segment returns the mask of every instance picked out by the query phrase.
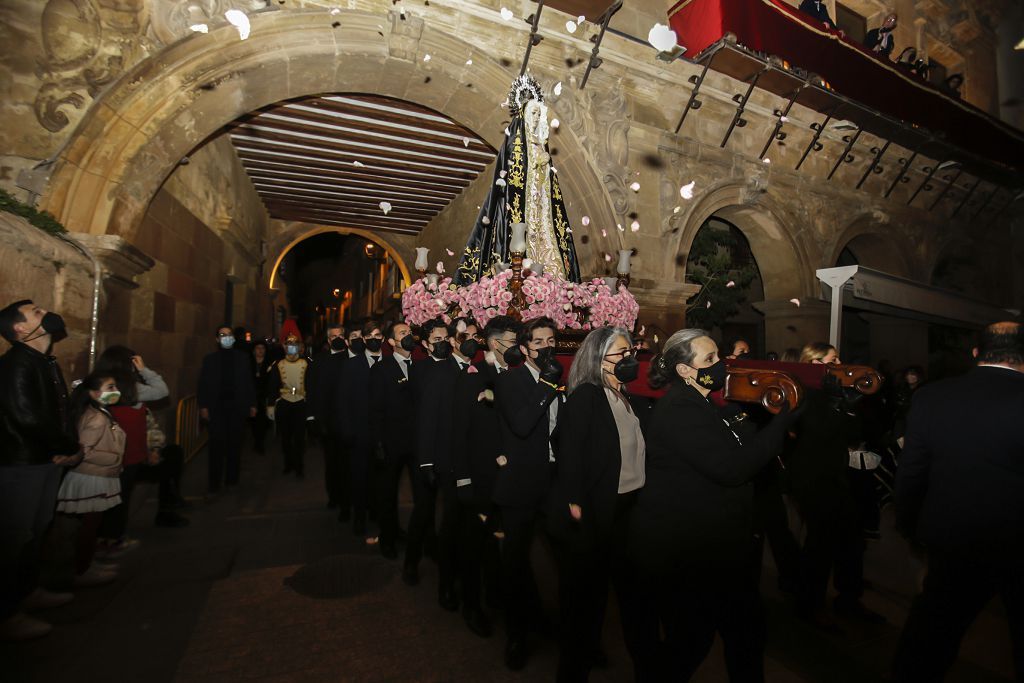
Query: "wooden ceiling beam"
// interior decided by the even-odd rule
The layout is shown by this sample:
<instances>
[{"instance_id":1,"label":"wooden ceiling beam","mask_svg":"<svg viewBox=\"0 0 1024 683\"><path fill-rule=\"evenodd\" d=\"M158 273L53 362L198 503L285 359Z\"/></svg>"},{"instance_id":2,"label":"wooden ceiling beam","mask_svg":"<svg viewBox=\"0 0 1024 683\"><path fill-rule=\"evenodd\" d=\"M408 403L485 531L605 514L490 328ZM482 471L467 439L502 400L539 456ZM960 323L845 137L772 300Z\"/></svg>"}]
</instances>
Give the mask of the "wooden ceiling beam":
<instances>
[{"instance_id":1,"label":"wooden ceiling beam","mask_svg":"<svg viewBox=\"0 0 1024 683\"><path fill-rule=\"evenodd\" d=\"M271 155L259 152L238 150L238 156L246 167L252 164L269 170L280 167L287 167L303 173L311 173L344 179L350 177L392 182L399 186L450 189L457 193L469 184L470 180L463 178L440 178L433 176L420 177L396 170L385 170L356 166L352 164L334 164L320 160L310 160L290 159L285 156Z\"/></svg>"}]
</instances>

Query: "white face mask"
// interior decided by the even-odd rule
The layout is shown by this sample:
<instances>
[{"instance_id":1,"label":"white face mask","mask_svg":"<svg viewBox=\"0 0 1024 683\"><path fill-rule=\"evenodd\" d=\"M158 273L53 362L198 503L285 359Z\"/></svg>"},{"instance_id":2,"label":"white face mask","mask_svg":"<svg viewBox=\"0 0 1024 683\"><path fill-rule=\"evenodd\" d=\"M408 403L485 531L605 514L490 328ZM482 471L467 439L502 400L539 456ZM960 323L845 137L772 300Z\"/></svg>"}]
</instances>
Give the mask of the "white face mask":
<instances>
[{"instance_id":1,"label":"white face mask","mask_svg":"<svg viewBox=\"0 0 1024 683\"><path fill-rule=\"evenodd\" d=\"M232 335L228 335L219 338L219 343L222 349L231 349L235 343L235 339Z\"/></svg>"},{"instance_id":2,"label":"white face mask","mask_svg":"<svg viewBox=\"0 0 1024 683\"><path fill-rule=\"evenodd\" d=\"M120 391L107 391L101 392L98 402L103 405L108 406L116 404L119 402L121 395Z\"/></svg>"},{"instance_id":3,"label":"white face mask","mask_svg":"<svg viewBox=\"0 0 1024 683\"><path fill-rule=\"evenodd\" d=\"M299 347L294 345L285 346L286 354L290 356L297 356L299 353Z\"/></svg>"}]
</instances>

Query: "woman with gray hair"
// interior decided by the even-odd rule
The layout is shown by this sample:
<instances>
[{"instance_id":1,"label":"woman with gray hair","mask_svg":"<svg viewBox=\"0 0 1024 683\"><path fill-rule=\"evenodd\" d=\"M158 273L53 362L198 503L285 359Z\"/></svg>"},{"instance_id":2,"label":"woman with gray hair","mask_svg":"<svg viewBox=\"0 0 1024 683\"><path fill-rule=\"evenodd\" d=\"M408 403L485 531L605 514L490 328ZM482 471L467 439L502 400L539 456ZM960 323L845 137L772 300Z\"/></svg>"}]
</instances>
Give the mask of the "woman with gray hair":
<instances>
[{"instance_id":1,"label":"woman with gray hair","mask_svg":"<svg viewBox=\"0 0 1024 683\"><path fill-rule=\"evenodd\" d=\"M642 621L637 631L640 638L631 648L638 681L688 681L710 650L716 631L722 636L729 679L733 682L763 682L764 623L757 582L758 543L755 538L752 478L782 450L783 439L792 415L785 408L764 430L742 441L707 395L725 385L726 369L715 342L701 329L684 329L673 334L652 362L649 379L653 387L668 386L668 391L655 407L647 434L646 485L640 492L630 522L628 550L637 572L635 598ZM659 643L659 621L666 637Z\"/></svg>"},{"instance_id":2,"label":"woman with gray hair","mask_svg":"<svg viewBox=\"0 0 1024 683\"><path fill-rule=\"evenodd\" d=\"M626 384L636 379L639 367L628 330L617 327L606 327L593 330L585 339L575 357L569 373L567 401L560 410L558 427L555 435L558 469L549 503L548 516L559 567L559 592L562 621L558 681L586 681L592 665L602 657L600 639L610 581L615 583L623 617L623 626L628 638L631 602L625 594L629 583L623 580L625 540L629 513L644 482L645 441L638 420L623 390Z\"/></svg>"}]
</instances>

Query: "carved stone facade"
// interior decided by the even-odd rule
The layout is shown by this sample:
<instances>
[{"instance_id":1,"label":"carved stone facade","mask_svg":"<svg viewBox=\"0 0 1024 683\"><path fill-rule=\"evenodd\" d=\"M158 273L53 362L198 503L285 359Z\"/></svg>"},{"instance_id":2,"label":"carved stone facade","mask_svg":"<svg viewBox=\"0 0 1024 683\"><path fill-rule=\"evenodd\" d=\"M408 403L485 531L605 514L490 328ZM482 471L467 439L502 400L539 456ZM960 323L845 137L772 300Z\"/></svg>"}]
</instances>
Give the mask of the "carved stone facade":
<instances>
[{"instance_id":1,"label":"carved stone facade","mask_svg":"<svg viewBox=\"0 0 1024 683\"><path fill-rule=\"evenodd\" d=\"M264 295L278 252L314 226L283 224L249 209L255 196L234 162L200 168L197 150L215 150L224 125L255 109L287 99L331 92L377 93L427 105L466 125L497 147L509 115L499 106L525 52L529 27L522 19L537 6L528 0L504 3L517 17L503 21L497 1L441 0L402 6L388 0L304 1L282 4L256 0L16 0L3 6L5 55L0 71L5 97L0 109L0 184L50 210L74 232L118 235L158 259L137 295L151 299L170 290L166 264L156 253L154 210L180 211L158 196L169 195L217 241L217 260L205 259L199 290L177 283L176 300L209 290L212 301L187 315L194 331L215 317L227 274L245 283L253 313L268 325ZM679 323L692 287L685 282L686 257L697 230L712 215L731 222L747 236L763 278L767 334L779 338L819 334L821 318L814 269L834 265L842 249L850 247L860 262L929 283L942 259L969 254L981 274L979 294L1003 306L1024 300L1019 229L1021 206L984 185L958 210L975 180L965 175L938 200L955 173L940 173L918 197L911 196L937 160L918 157L888 197L886 192L912 153L893 144L880 170L855 189L880 141L863 134L831 180L828 173L845 148L844 131L828 128L799 171L793 171L821 116L797 105L788 116L785 140L771 147L766 164L757 155L778 120L779 98L757 90L746 107L747 124L720 146L743 84L711 71L702 89L703 106L674 134L698 67L685 62L663 63L642 39L654 21L665 21L665 2L628 1L611 26L642 40L607 34L600 50L604 62L579 89L591 48L592 24L569 35L557 10L545 9L529 68L550 93L551 112L561 123L550 141L585 273L604 274L616 249L635 249L633 287L648 316L666 328ZM458 251L487 186L476 182L428 226L419 240L386 237L395 254L411 263L413 246L427 243L450 270L455 264L443 247ZM983 65L992 54L983 47L999 3L947 6L943 0L931 0L943 15L951 47ZM253 31L246 41L222 17L227 8L248 11ZM937 8L898 0L902 30L912 32L914 15ZM968 70L969 99L983 79ZM980 104L997 97L992 76ZM806 301L798 315L786 306L792 297Z\"/></svg>"}]
</instances>

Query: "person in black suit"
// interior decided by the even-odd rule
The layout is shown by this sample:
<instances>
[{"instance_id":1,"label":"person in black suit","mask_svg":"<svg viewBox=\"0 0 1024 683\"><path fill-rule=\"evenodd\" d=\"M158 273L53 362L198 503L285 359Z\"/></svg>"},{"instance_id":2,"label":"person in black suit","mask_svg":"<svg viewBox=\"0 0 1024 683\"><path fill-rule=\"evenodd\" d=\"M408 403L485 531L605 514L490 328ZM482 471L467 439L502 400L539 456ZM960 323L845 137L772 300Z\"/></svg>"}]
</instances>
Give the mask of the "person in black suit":
<instances>
[{"instance_id":1,"label":"person in black suit","mask_svg":"<svg viewBox=\"0 0 1024 683\"><path fill-rule=\"evenodd\" d=\"M908 432L896 475L896 513L898 529L927 551L928 569L922 592L913 603L896 652L893 677L901 683L941 681L955 659L963 635L984 606L997 593L1003 600L1008 620L1017 680L1024 680L1024 428L1020 425L1024 409L1024 331L1019 323L1006 322L987 327L976 351L977 367L962 376L924 386L916 393L908 419Z\"/></svg>"},{"instance_id":2,"label":"person in black suit","mask_svg":"<svg viewBox=\"0 0 1024 683\"><path fill-rule=\"evenodd\" d=\"M550 318L540 317L525 324L518 338L518 352L505 352L510 364L516 355L526 360L524 364L497 377L495 397L500 417L500 435L503 449L494 491L494 501L500 508L504 538L502 550L502 578L505 590L505 613L507 638L505 664L512 670L520 670L527 662L526 634L531 621L542 622L543 616L539 594L530 564L530 554L538 515L547 496L555 460L550 436L556 425L559 406L564 401L559 392L563 369L555 358L556 326Z\"/></svg>"},{"instance_id":3,"label":"person in black suit","mask_svg":"<svg viewBox=\"0 0 1024 683\"><path fill-rule=\"evenodd\" d=\"M590 332L576 354L569 373L567 401L560 412L556 435L557 473L548 507L549 530L554 539L559 568L560 652L557 678L558 682L587 681L594 660L601 657L601 636L610 578L615 584L627 639L633 631L628 626L633 605L625 569L625 548L629 514L644 483L645 442L638 418L624 392L625 384L637 378L639 367L627 329L606 326Z\"/></svg>"},{"instance_id":4,"label":"person in black suit","mask_svg":"<svg viewBox=\"0 0 1024 683\"><path fill-rule=\"evenodd\" d=\"M380 322L369 320L362 325L360 336L350 340L348 355L334 399L341 407L341 431L344 444L349 454L350 476L353 507L353 534L359 536L366 534L371 495L370 472L369 378L370 368L382 360L381 350L383 341Z\"/></svg>"},{"instance_id":5,"label":"person in black suit","mask_svg":"<svg viewBox=\"0 0 1024 683\"><path fill-rule=\"evenodd\" d=\"M897 21L897 17L896 13L891 13L885 17L880 28L869 30L865 37L865 46L875 52L879 55L888 59L894 47L894 38L892 33L896 26Z\"/></svg>"},{"instance_id":6,"label":"person in black suit","mask_svg":"<svg viewBox=\"0 0 1024 683\"><path fill-rule=\"evenodd\" d=\"M839 30L829 13L828 8L824 2L820 0L802 0L798 10L823 23L827 27L833 30Z\"/></svg>"},{"instance_id":7,"label":"person in black suit","mask_svg":"<svg viewBox=\"0 0 1024 683\"><path fill-rule=\"evenodd\" d=\"M498 528L492 497L498 468L497 460L502 453L501 443L497 436L499 432L499 417L494 400L497 377L509 369L503 357L506 350L517 347L517 336L521 325L509 316L497 316L488 322L483 332L486 349L483 359L474 364L474 370L460 374L456 384L456 417L453 436L455 476L459 501L466 510L464 540L468 553L477 558L478 578L463 582L462 588L464 596L476 588L477 594L463 599L481 605L481 587L489 607L501 606L500 557L497 539L493 534Z\"/></svg>"},{"instance_id":8,"label":"person in black suit","mask_svg":"<svg viewBox=\"0 0 1024 683\"><path fill-rule=\"evenodd\" d=\"M339 509L339 521L346 522L351 518L351 486L349 457L341 431L341 412L344 405L336 389L340 385L344 364L349 356L344 327L340 325L330 325L326 331L327 348L315 355L307 376L309 409L314 419L313 424L320 436L324 457L324 475L328 509ZM361 328L352 330L352 339L361 339Z\"/></svg>"},{"instance_id":9,"label":"person in black suit","mask_svg":"<svg viewBox=\"0 0 1024 683\"><path fill-rule=\"evenodd\" d=\"M409 470L410 481L414 481L413 462L416 407L414 396L411 353L416 342L409 325L397 320L387 328L386 339L393 352L392 356L375 365L370 371L370 435L375 464L378 469L376 480L378 513L381 532L379 544L382 555L389 559L397 559L396 543L399 531L398 506L398 489L403 468ZM420 487L413 486L414 502L420 495Z\"/></svg>"},{"instance_id":10,"label":"person in black suit","mask_svg":"<svg viewBox=\"0 0 1024 683\"><path fill-rule=\"evenodd\" d=\"M222 485L231 486L237 484L239 478L241 437L244 432L246 419L256 416L256 396L250 362L247 354L233 349L235 340L230 326L224 325L217 329L216 336L220 348L203 359L198 382L197 400L201 419L207 422L209 431L208 459L209 465L209 491L216 494Z\"/></svg>"},{"instance_id":11,"label":"person in black suit","mask_svg":"<svg viewBox=\"0 0 1024 683\"><path fill-rule=\"evenodd\" d=\"M257 403L257 415L249 420L253 437L254 451L258 454L263 454L265 450L265 443L266 433L269 427L269 420L266 414L267 394L269 372L273 362L268 358L266 341L259 340L252 344L252 371Z\"/></svg>"},{"instance_id":12,"label":"person in black suit","mask_svg":"<svg viewBox=\"0 0 1024 683\"><path fill-rule=\"evenodd\" d=\"M702 329L679 330L667 340L662 354L653 359L649 376L652 386L669 386L667 394L657 402L646 437L646 477L630 519L628 549L637 574L633 596L636 621L633 634L627 640L638 681L688 681L711 649L716 630L724 641L726 665L731 681L763 681L764 620L757 584L759 549L755 534L753 478L781 451L783 438L793 415L786 408L755 436L742 440L723 418L722 411L707 399L709 394L725 385L726 369L715 344ZM659 620L665 632L665 644L659 643Z\"/></svg>"}]
</instances>

